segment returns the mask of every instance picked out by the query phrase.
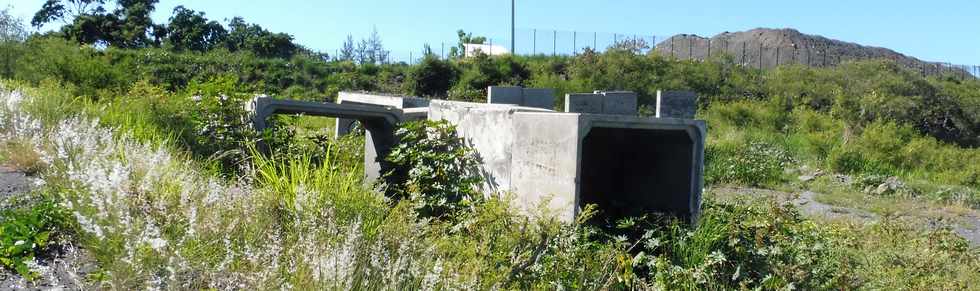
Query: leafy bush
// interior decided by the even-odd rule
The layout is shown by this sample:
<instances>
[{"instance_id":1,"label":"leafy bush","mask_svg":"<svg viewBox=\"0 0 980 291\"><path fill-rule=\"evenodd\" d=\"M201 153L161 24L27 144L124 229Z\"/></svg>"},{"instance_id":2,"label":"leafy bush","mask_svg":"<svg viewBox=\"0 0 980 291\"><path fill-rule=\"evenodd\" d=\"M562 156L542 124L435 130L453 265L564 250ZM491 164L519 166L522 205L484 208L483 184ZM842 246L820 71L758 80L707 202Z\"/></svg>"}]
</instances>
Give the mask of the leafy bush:
<instances>
[{"instance_id":1,"label":"leafy bush","mask_svg":"<svg viewBox=\"0 0 980 291\"><path fill-rule=\"evenodd\" d=\"M783 180L784 169L793 163L794 159L783 149L773 144L760 141L749 141L744 143L723 144L715 145L710 143L706 149L705 168L705 179L707 184L722 183L732 183L756 186L772 186Z\"/></svg>"},{"instance_id":2,"label":"leafy bush","mask_svg":"<svg viewBox=\"0 0 980 291\"><path fill-rule=\"evenodd\" d=\"M230 75L203 83L192 82L188 87L188 91L194 94L191 98L195 100L199 109L192 112L191 116L194 127L194 133L191 148L195 153L217 161L221 164L223 169L235 169L247 158L248 148L258 137L252 128L245 111L245 103L250 101L251 96L239 92L236 79ZM268 133L275 133L280 131L269 130Z\"/></svg>"},{"instance_id":3,"label":"leafy bush","mask_svg":"<svg viewBox=\"0 0 980 291\"><path fill-rule=\"evenodd\" d=\"M387 185L387 190L396 197L409 199L414 202L419 212L423 215L441 217L473 206L482 196L475 188L483 181L475 171L477 162L474 150L468 146L463 138L457 136L455 127L446 121L431 121L426 120L406 123L396 131L395 135L400 141L384 160L390 163L392 168L385 176L393 183Z\"/></svg>"},{"instance_id":4,"label":"leafy bush","mask_svg":"<svg viewBox=\"0 0 980 291\"><path fill-rule=\"evenodd\" d=\"M426 55L419 64L411 69L405 82L406 89L407 93L417 96L444 96L455 82L458 74L456 69L451 62L441 60L433 55Z\"/></svg>"},{"instance_id":5,"label":"leafy bush","mask_svg":"<svg viewBox=\"0 0 980 291\"><path fill-rule=\"evenodd\" d=\"M631 259L634 266L645 271L654 289L677 290L720 290L761 288L766 289L781 289L790 286L807 290L820 289L849 289L848 274L839 269L848 265L839 251L833 247L835 237L829 230L804 219L790 206L779 206L724 205L706 201L702 216L696 228L687 227L677 221L652 226L636 244L641 251Z\"/></svg>"},{"instance_id":6,"label":"leafy bush","mask_svg":"<svg viewBox=\"0 0 980 291\"><path fill-rule=\"evenodd\" d=\"M24 277L30 279L35 278L37 274L32 271L28 264L35 264L35 259L65 228L67 221L65 211L52 201L42 201L36 203L28 209L21 209L5 210L0 213L0 263L6 268L12 269Z\"/></svg>"}]
</instances>

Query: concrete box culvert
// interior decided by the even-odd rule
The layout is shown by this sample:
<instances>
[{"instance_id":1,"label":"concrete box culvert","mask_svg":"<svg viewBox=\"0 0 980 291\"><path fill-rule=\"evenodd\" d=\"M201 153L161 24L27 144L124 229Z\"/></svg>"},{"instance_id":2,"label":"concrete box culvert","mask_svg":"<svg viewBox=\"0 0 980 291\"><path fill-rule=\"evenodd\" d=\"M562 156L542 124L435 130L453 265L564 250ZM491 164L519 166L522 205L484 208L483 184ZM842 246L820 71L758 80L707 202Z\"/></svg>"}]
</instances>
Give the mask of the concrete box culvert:
<instances>
[{"instance_id":1,"label":"concrete box culvert","mask_svg":"<svg viewBox=\"0 0 980 291\"><path fill-rule=\"evenodd\" d=\"M481 162L478 170L485 181L480 190L489 196L513 193L515 208L531 213L544 208L562 221L572 221L585 205L598 204L601 216L612 219L655 212L669 214L695 221L699 215L703 177L705 126L704 121L673 118L649 118L626 115L579 113L560 113L544 109L504 104L489 104L432 100L425 109L419 104L406 105L396 97L352 96L362 100L329 104L262 98L256 99L256 129L264 128L266 116L277 113L300 113L362 120L368 129L365 144L365 172L367 181L380 178L386 167L382 158L394 143L394 126L399 122L424 118L448 121L456 126L458 132L476 151ZM378 104L362 104L390 99L405 108ZM607 92L599 95L619 94Z\"/></svg>"},{"instance_id":2,"label":"concrete box culvert","mask_svg":"<svg viewBox=\"0 0 980 291\"><path fill-rule=\"evenodd\" d=\"M701 199L705 126L703 121L685 119L649 118L621 115L559 113L512 106L443 101L432 101L429 119L445 119L456 125L458 131L476 150L483 162L480 170L488 180L482 188L489 196L513 192L515 206L530 213L543 207L563 221L572 221L586 204L598 204L602 216L612 218L641 215L652 212L667 213L693 221L699 216Z\"/></svg>"}]
</instances>

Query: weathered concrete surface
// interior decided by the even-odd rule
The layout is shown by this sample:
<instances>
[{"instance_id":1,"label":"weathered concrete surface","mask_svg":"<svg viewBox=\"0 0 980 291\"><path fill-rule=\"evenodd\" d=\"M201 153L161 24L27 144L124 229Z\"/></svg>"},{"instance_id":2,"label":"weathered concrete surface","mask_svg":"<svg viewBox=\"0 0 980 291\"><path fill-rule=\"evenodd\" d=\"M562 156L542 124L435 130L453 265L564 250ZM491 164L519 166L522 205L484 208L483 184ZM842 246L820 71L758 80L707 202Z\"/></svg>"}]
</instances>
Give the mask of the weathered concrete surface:
<instances>
[{"instance_id":1,"label":"weathered concrete surface","mask_svg":"<svg viewBox=\"0 0 980 291\"><path fill-rule=\"evenodd\" d=\"M368 105L385 106L402 109L411 108L420 108L427 107L429 103L429 99L410 96L386 95L382 95L378 93L372 93L350 92L343 91L338 93L337 104L353 104ZM335 137L339 137L347 134L351 131L356 119L344 118L337 118L335 125Z\"/></svg>"},{"instance_id":2,"label":"weathered concrete surface","mask_svg":"<svg viewBox=\"0 0 980 291\"><path fill-rule=\"evenodd\" d=\"M525 88L513 86L489 86L487 99L489 104L508 104L526 107L532 107L550 110L554 108L554 90L542 88Z\"/></svg>"},{"instance_id":3,"label":"weathered concrete surface","mask_svg":"<svg viewBox=\"0 0 980 291\"><path fill-rule=\"evenodd\" d=\"M487 101L491 104L506 104L519 105L523 104L523 88L514 86L489 86L487 92Z\"/></svg>"},{"instance_id":4,"label":"weathered concrete surface","mask_svg":"<svg viewBox=\"0 0 980 291\"><path fill-rule=\"evenodd\" d=\"M515 114L513 135L517 137L512 147L513 157L511 162L512 174L512 192L516 194L516 206L530 213L544 206L548 213L563 221L573 221L579 210L578 199L579 194L578 183L581 131L579 127L580 114L519 112Z\"/></svg>"},{"instance_id":5,"label":"weathered concrete surface","mask_svg":"<svg viewBox=\"0 0 980 291\"><path fill-rule=\"evenodd\" d=\"M621 91L612 91L610 92L600 92L603 96L603 114L629 115L636 115L638 108L637 94L633 92Z\"/></svg>"},{"instance_id":6,"label":"weathered concrete surface","mask_svg":"<svg viewBox=\"0 0 980 291\"><path fill-rule=\"evenodd\" d=\"M546 88L524 88L523 93L524 99L521 105L525 107L530 107L553 110L555 106L555 94L554 89Z\"/></svg>"},{"instance_id":7,"label":"weathered concrete surface","mask_svg":"<svg viewBox=\"0 0 980 291\"><path fill-rule=\"evenodd\" d=\"M510 176L511 145L513 140L511 116L515 110L515 106L503 104L485 104L434 100L430 105L429 120L446 120L457 126L457 133L467 141L478 153L478 158L483 165L480 173L485 182L481 189L484 193L496 193L510 189Z\"/></svg>"},{"instance_id":8,"label":"weathered concrete surface","mask_svg":"<svg viewBox=\"0 0 980 291\"><path fill-rule=\"evenodd\" d=\"M511 150L515 137L512 125L513 114L520 111L547 111L542 109L522 107L506 104L489 104L433 100L430 105L428 119L433 120L446 120L457 126L457 133L466 140L476 150L483 165L479 171L485 182L481 190L489 195L505 192L511 190Z\"/></svg>"},{"instance_id":9,"label":"weathered concrete surface","mask_svg":"<svg viewBox=\"0 0 980 291\"><path fill-rule=\"evenodd\" d=\"M697 97L696 93L688 91L663 91L657 90L656 107L656 117L693 119L695 117L697 108Z\"/></svg>"},{"instance_id":10,"label":"weathered concrete surface","mask_svg":"<svg viewBox=\"0 0 980 291\"><path fill-rule=\"evenodd\" d=\"M603 111L603 104L602 95L590 93L573 93L569 94L566 94L564 111L568 113L586 113L601 114Z\"/></svg>"},{"instance_id":11,"label":"weathered concrete surface","mask_svg":"<svg viewBox=\"0 0 980 291\"><path fill-rule=\"evenodd\" d=\"M514 193L517 208L533 211L542 207L558 218L567 221L574 219L581 207L588 203L597 204L610 216L641 215L651 211L666 212L694 220L699 215L703 165L704 122L692 120L645 118L623 115L607 115L551 112L510 105L435 101L430 106L430 119L447 120L456 125L459 134L473 146L483 163L481 172L488 182L482 188L489 196L507 192Z\"/></svg>"},{"instance_id":12,"label":"weathered concrete surface","mask_svg":"<svg viewBox=\"0 0 980 291\"><path fill-rule=\"evenodd\" d=\"M565 112L574 113L608 114L621 115L637 115L638 107L637 95L633 92L623 91L596 91L593 93L583 93L567 94L565 98Z\"/></svg>"}]
</instances>

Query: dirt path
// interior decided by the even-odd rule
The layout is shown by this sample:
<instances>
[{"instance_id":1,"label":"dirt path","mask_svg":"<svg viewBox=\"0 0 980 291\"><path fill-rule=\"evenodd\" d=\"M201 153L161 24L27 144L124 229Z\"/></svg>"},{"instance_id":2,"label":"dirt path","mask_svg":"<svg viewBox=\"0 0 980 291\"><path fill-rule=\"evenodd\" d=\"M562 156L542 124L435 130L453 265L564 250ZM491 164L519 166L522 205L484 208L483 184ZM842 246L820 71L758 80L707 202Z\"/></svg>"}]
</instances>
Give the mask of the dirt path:
<instances>
[{"instance_id":1,"label":"dirt path","mask_svg":"<svg viewBox=\"0 0 980 291\"><path fill-rule=\"evenodd\" d=\"M803 215L814 218L818 217L831 220L846 220L858 222L872 222L880 219L880 215L861 209L832 205L820 202L815 199L818 193L810 191L804 191L800 194L765 189L738 187L719 187L710 190L723 202L748 197L758 198L767 197L781 203L788 203L797 207ZM955 232L967 240L971 247L980 247L980 214L976 210L958 216L953 220L940 220L921 218L925 226L931 228L950 227Z\"/></svg>"},{"instance_id":2,"label":"dirt path","mask_svg":"<svg viewBox=\"0 0 980 291\"><path fill-rule=\"evenodd\" d=\"M0 201L5 201L9 197L30 191L31 186L30 179L24 173L5 166L0 166ZM7 205L0 203L0 210L4 209Z\"/></svg>"}]
</instances>

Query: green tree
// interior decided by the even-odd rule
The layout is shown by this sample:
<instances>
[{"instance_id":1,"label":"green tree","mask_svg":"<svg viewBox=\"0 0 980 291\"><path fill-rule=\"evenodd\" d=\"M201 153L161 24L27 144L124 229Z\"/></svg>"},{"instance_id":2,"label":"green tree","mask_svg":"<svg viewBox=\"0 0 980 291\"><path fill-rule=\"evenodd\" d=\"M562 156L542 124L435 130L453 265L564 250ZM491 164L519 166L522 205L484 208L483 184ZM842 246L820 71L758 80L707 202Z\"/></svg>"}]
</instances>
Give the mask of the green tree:
<instances>
[{"instance_id":1,"label":"green tree","mask_svg":"<svg viewBox=\"0 0 980 291\"><path fill-rule=\"evenodd\" d=\"M27 37L27 32L23 25L22 20L14 16L9 13L9 8L0 9L0 42L7 42L13 41L15 42L22 41Z\"/></svg>"},{"instance_id":2,"label":"green tree","mask_svg":"<svg viewBox=\"0 0 980 291\"><path fill-rule=\"evenodd\" d=\"M220 46L224 42L227 37L228 33L222 25L215 21L206 19L204 12L196 12L182 6L178 6L174 8L167 31L166 43L173 49L178 51L187 50L205 52Z\"/></svg>"},{"instance_id":3,"label":"green tree","mask_svg":"<svg viewBox=\"0 0 980 291\"><path fill-rule=\"evenodd\" d=\"M249 51L261 57L289 58L301 50L300 46L292 42L293 36L283 33L273 33L266 30L259 25L246 23L242 17L234 17L229 24L229 30L225 45L231 51Z\"/></svg>"},{"instance_id":4,"label":"green tree","mask_svg":"<svg viewBox=\"0 0 980 291\"><path fill-rule=\"evenodd\" d=\"M13 74L13 69L15 60L15 56L23 53L23 49L20 43L26 38L27 34L21 19L13 16L9 13L9 8L0 9L0 57L2 57L0 76L10 78Z\"/></svg>"},{"instance_id":5,"label":"green tree","mask_svg":"<svg viewBox=\"0 0 980 291\"><path fill-rule=\"evenodd\" d=\"M164 31L160 27L153 24L150 14L154 11L157 0L116 0L117 8L110 13L106 9L106 0L47 0L35 15L31 22L36 28L59 19L64 24L60 31L63 37L85 44L100 44L125 48L138 48L158 45L158 41L162 36L157 33Z\"/></svg>"},{"instance_id":6,"label":"green tree","mask_svg":"<svg viewBox=\"0 0 980 291\"><path fill-rule=\"evenodd\" d=\"M421 96L444 96L458 78L458 71L450 61L440 60L426 45L423 60L417 66L413 66L408 73L408 77L405 82L405 87L410 94Z\"/></svg>"},{"instance_id":7,"label":"green tree","mask_svg":"<svg viewBox=\"0 0 980 291\"><path fill-rule=\"evenodd\" d=\"M478 36L473 36L472 33L467 33L462 30L458 30L457 33L459 41L457 47L450 48L450 56L454 58L460 58L465 56L465 44L484 44L486 41L486 37Z\"/></svg>"}]
</instances>

